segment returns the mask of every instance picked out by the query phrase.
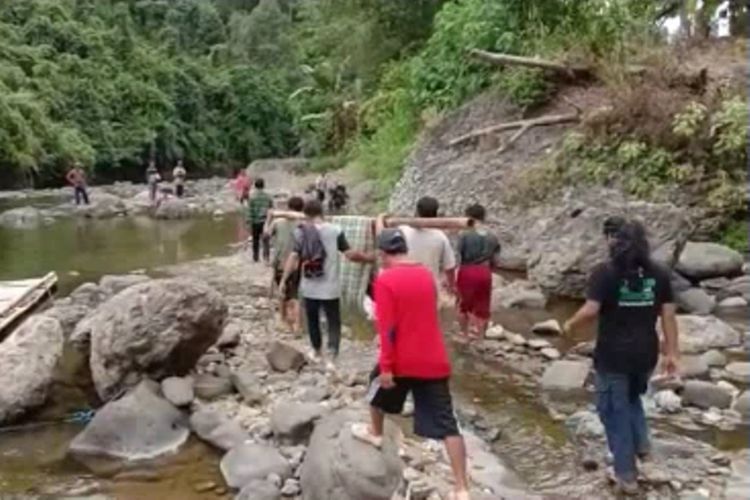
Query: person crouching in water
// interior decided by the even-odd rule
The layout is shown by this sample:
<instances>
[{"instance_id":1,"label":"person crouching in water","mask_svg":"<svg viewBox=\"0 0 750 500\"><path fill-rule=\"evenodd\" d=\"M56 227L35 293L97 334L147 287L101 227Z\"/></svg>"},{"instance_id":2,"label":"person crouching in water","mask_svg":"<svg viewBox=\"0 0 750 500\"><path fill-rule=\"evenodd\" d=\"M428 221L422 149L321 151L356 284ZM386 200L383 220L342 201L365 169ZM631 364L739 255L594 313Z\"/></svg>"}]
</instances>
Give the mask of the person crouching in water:
<instances>
[{"instance_id":1,"label":"person crouching in water","mask_svg":"<svg viewBox=\"0 0 750 500\"><path fill-rule=\"evenodd\" d=\"M275 284L279 288L284 272L284 266L294 247L294 230L299 225L298 221L283 218L274 220L268 228L266 234L273 244L272 264ZM301 319L298 293L300 278L299 269L292 271L287 279L283 294L281 294L279 307L281 320L288 326L293 333L299 332ZM304 208L304 200L299 197L292 197L287 202L288 210L298 212L302 212Z\"/></svg>"},{"instance_id":2,"label":"person crouching in water","mask_svg":"<svg viewBox=\"0 0 750 500\"><path fill-rule=\"evenodd\" d=\"M407 396L411 391L415 403L414 430L416 434L425 438L444 441L455 481L455 490L452 498L456 500L469 500L466 472L466 450L453 409L449 384L451 369L438 318L437 287L432 273L427 267L408 259L406 237L400 229L385 229L378 235L377 242L383 269L375 279L374 288L376 325L380 341L378 364L371 375L371 383L368 393L371 420L369 424L357 423L352 426L353 437L378 448L382 448L385 414L400 414Z\"/></svg>"},{"instance_id":3,"label":"person crouching in water","mask_svg":"<svg viewBox=\"0 0 750 500\"><path fill-rule=\"evenodd\" d=\"M460 334L465 337L469 336L472 329L476 336L481 338L486 330L490 317L490 311L492 287L492 271L500 266L499 260L501 247L496 237L484 227L486 212L484 207L479 204L473 204L466 209L465 214L471 221L471 227L459 235L458 246L459 267L457 278L457 295L459 314Z\"/></svg>"},{"instance_id":4,"label":"person crouching in water","mask_svg":"<svg viewBox=\"0 0 750 500\"><path fill-rule=\"evenodd\" d=\"M668 270L651 261L649 246L643 226L637 222L618 219L605 224L605 233L609 246L610 260L594 269L589 279L586 304L565 324L565 330L570 331L580 324L598 318L598 329L594 357L596 376L597 410L605 429L608 446L614 458L614 478L621 492L627 495L638 495L636 459L647 459L651 450L648 426L641 400L659 357L659 340L656 329L656 322L660 317L664 334L664 357L661 368L670 376L677 371L678 338L673 293Z\"/></svg>"}]
</instances>

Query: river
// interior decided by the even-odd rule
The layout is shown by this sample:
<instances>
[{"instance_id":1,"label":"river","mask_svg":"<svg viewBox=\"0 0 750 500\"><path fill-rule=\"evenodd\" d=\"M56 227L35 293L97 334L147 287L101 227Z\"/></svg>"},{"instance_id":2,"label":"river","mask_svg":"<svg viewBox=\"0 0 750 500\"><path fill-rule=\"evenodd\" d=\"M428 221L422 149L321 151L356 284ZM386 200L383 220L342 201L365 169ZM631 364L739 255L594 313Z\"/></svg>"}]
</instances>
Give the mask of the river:
<instances>
[{"instance_id":1,"label":"river","mask_svg":"<svg viewBox=\"0 0 750 500\"><path fill-rule=\"evenodd\" d=\"M0 279L25 278L56 271L60 278L58 296L65 295L83 282L95 281L103 275L133 272L149 272L161 267L229 253L247 237L240 216L228 216L221 218L203 218L180 221L157 221L143 217L125 217L106 220L62 219L34 230L12 230L0 228ZM208 483L223 484L218 469L218 452L194 440L179 454L143 468L124 472L101 462L94 464L99 473L95 478L86 467L66 457L67 444L80 429L76 424L67 424L0 433L0 498L5 499L7 494L32 494L40 489L47 491L59 483L62 492L76 491L83 495L102 477L117 477L108 483L107 492L118 499L199 500L227 497L215 492L199 493L198 485ZM454 352L455 384L459 399L479 413L504 436L494 448L530 486L549 491L563 485L578 484L576 451L566 436L564 425L549 415L535 388L526 384L507 367L499 363L486 362L458 347ZM546 311L499 311L493 319L513 331L527 331L533 322L553 316L562 319L577 306L571 301L551 301ZM85 395L62 386L59 393L52 395L52 403L30 420L35 421L50 419L87 404ZM696 436L723 449L747 447L747 434L744 430L738 434L704 432ZM562 350L587 337L591 332L578 338L557 340L556 345ZM586 484L580 484L581 491L585 491Z\"/></svg>"}]
</instances>

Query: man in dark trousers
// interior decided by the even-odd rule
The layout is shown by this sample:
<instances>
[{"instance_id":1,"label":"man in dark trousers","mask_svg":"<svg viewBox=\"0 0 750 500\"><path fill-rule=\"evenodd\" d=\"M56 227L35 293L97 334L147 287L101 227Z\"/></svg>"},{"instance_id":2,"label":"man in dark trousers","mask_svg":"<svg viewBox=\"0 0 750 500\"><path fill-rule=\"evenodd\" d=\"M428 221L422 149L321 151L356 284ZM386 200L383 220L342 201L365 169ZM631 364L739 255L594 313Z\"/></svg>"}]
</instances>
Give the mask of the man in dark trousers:
<instances>
[{"instance_id":1,"label":"man in dark trousers","mask_svg":"<svg viewBox=\"0 0 750 500\"><path fill-rule=\"evenodd\" d=\"M378 448L382 446L385 414L400 414L408 393L413 393L415 407L414 430L418 436L444 441L455 481L454 500L469 500L466 472L466 450L453 409L449 383L451 368L438 318L437 286L433 275L427 267L409 259L406 238L401 229L383 229L378 236L378 247L383 269L374 282L375 314L380 343L378 364L373 373L368 396L371 418L370 425L359 423L352 425L352 434L357 438Z\"/></svg>"},{"instance_id":2,"label":"man in dark trousers","mask_svg":"<svg viewBox=\"0 0 750 500\"><path fill-rule=\"evenodd\" d=\"M273 208L273 201L271 197L265 190L265 181L261 178L257 178L254 184L255 188L249 199L248 204L247 221L252 237L252 249L254 262L258 262L260 257L261 244L263 248L263 260L268 263L270 259L270 249L268 239L264 237L264 232L268 211Z\"/></svg>"}]
</instances>

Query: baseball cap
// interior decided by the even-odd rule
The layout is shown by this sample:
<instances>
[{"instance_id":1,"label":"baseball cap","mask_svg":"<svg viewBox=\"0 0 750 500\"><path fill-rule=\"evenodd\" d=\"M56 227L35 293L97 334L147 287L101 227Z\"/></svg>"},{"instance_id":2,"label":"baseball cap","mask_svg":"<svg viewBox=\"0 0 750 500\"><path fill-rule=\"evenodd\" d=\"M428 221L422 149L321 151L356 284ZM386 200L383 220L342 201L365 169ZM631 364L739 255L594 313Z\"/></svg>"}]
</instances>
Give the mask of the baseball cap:
<instances>
[{"instance_id":1,"label":"baseball cap","mask_svg":"<svg viewBox=\"0 0 750 500\"><path fill-rule=\"evenodd\" d=\"M408 253L408 248L404 234L400 229L392 228L386 228L378 234L377 243L378 249L386 253L391 254Z\"/></svg>"}]
</instances>

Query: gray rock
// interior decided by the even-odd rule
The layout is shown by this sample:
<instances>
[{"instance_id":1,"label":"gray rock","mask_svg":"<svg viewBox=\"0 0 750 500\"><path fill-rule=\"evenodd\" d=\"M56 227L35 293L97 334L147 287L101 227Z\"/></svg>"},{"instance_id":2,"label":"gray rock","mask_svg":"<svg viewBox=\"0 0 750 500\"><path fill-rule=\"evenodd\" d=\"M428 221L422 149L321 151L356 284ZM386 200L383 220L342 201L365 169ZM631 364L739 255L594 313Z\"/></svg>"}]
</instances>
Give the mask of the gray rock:
<instances>
[{"instance_id":1,"label":"gray rock","mask_svg":"<svg viewBox=\"0 0 750 500\"><path fill-rule=\"evenodd\" d=\"M62 358L63 350L63 334L61 325L56 319L42 315L37 315L28 319L0 343L0 402L0 423L8 422L21 416L28 410L42 405L46 400L55 375L55 369Z\"/></svg>"},{"instance_id":2,"label":"gray rock","mask_svg":"<svg viewBox=\"0 0 750 500\"><path fill-rule=\"evenodd\" d=\"M725 374L728 379L735 382L743 384L750 384L750 362L731 362L725 368Z\"/></svg>"},{"instance_id":3,"label":"gray rock","mask_svg":"<svg viewBox=\"0 0 750 500\"><path fill-rule=\"evenodd\" d=\"M246 442L249 438L248 434L239 424L236 420L230 419L215 411L204 409L200 409L191 415L190 420L190 425L192 429L200 438L218 448L227 451Z\"/></svg>"},{"instance_id":4,"label":"gray rock","mask_svg":"<svg viewBox=\"0 0 750 500\"><path fill-rule=\"evenodd\" d=\"M168 377L161 382L161 390L163 395L169 402L178 407L186 406L193 402L195 396L193 379L190 377Z\"/></svg>"},{"instance_id":5,"label":"gray rock","mask_svg":"<svg viewBox=\"0 0 750 500\"><path fill-rule=\"evenodd\" d=\"M703 381L691 380L686 382L683 393L683 401L684 403L706 409L713 407L721 409L729 408L732 401L732 395L726 390L712 383Z\"/></svg>"},{"instance_id":6,"label":"gray rock","mask_svg":"<svg viewBox=\"0 0 750 500\"><path fill-rule=\"evenodd\" d=\"M69 296L73 304L82 305L91 308L96 308L106 300L109 296L106 291L96 284L88 282L89 283L84 283L77 287Z\"/></svg>"},{"instance_id":7,"label":"gray rock","mask_svg":"<svg viewBox=\"0 0 750 500\"><path fill-rule=\"evenodd\" d=\"M679 373L682 378L698 378L707 376L709 371L709 366L703 358L702 356L682 356L679 363Z\"/></svg>"},{"instance_id":8,"label":"gray rock","mask_svg":"<svg viewBox=\"0 0 750 500\"><path fill-rule=\"evenodd\" d=\"M682 399L672 390L667 389L660 391L654 395L654 401L657 407L662 411L666 413L675 413L680 411L682 407Z\"/></svg>"},{"instance_id":9,"label":"gray rock","mask_svg":"<svg viewBox=\"0 0 750 500\"><path fill-rule=\"evenodd\" d=\"M265 480L254 480L244 486L234 500L280 500L282 496L281 492L277 486Z\"/></svg>"},{"instance_id":10,"label":"gray rock","mask_svg":"<svg viewBox=\"0 0 750 500\"><path fill-rule=\"evenodd\" d=\"M265 397L260 380L251 372L248 370L239 370L231 373L231 382L247 404L253 405L262 403Z\"/></svg>"},{"instance_id":11,"label":"gray rock","mask_svg":"<svg viewBox=\"0 0 750 500\"><path fill-rule=\"evenodd\" d=\"M716 300L705 292L703 289L696 287L677 293L676 298L677 304L681 311L691 314L702 315L704 316L710 314L716 307Z\"/></svg>"},{"instance_id":12,"label":"gray rock","mask_svg":"<svg viewBox=\"0 0 750 500\"><path fill-rule=\"evenodd\" d=\"M673 291L676 295L692 288L693 286L691 282L687 279L678 273L672 271L671 276L671 283Z\"/></svg>"},{"instance_id":13,"label":"gray rock","mask_svg":"<svg viewBox=\"0 0 750 500\"><path fill-rule=\"evenodd\" d=\"M109 297L117 294L129 287L146 282L150 280L149 276L133 274L127 274L125 275L106 275L101 278L99 282L99 286Z\"/></svg>"},{"instance_id":14,"label":"gray rock","mask_svg":"<svg viewBox=\"0 0 750 500\"><path fill-rule=\"evenodd\" d=\"M596 439L602 439L605 435L605 430L598 415L593 412L585 410L580 410L569 417L566 421L566 426L578 440Z\"/></svg>"},{"instance_id":15,"label":"gray rock","mask_svg":"<svg viewBox=\"0 0 750 500\"><path fill-rule=\"evenodd\" d=\"M590 360L578 360L574 361L568 360L560 360L552 363L547 367L542 377L541 384L543 389L565 391L582 389L588 376L591 366Z\"/></svg>"},{"instance_id":16,"label":"gray rock","mask_svg":"<svg viewBox=\"0 0 750 500\"><path fill-rule=\"evenodd\" d=\"M740 333L728 324L713 316L678 315L677 320L679 335L679 348L682 353L701 353L714 348L724 348L739 345L740 341Z\"/></svg>"},{"instance_id":17,"label":"gray rock","mask_svg":"<svg viewBox=\"0 0 750 500\"><path fill-rule=\"evenodd\" d=\"M700 281L700 286L714 294L727 286L731 283L731 280L725 277L719 277Z\"/></svg>"},{"instance_id":18,"label":"gray rock","mask_svg":"<svg viewBox=\"0 0 750 500\"><path fill-rule=\"evenodd\" d=\"M56 303L49 309L45 311L43 315L57 319L60 323L64 337L73 341L71 336L77 325L84 317L90 313L92 309L89 306L81 304L75 304L71 301L67 303ZM83 351L88 352L88 339L87 337L81 345L76 344L76 347L80 347Z\"/></svg>"},{"instance_id":19,"label":"gray rock","mask_svg":"<svg viewBox=\"0 0 750 500\"><path fill-rule=\"evenodd\" d=\"M0 213L0 226L2 226L13 229L33 229L39 226L44 222L44 218L42 212L38 209L31 207L21 207L9 210Z\"/></svg>"},{"instance_id":20,"label":"gray rock","mask_svg":"<svg viewBox=\"0 0 750 500\"><path fill-rule=\"evenodd\" d=\"M542 309L546 306L547 300L542 290L532 283L525 280L516 280L502 287L493 289L492 294L492 304L502 306L503 308Z\"/></svg>"},{"instance_id":21,"label":"gray rock","mask_svg":"<svg viewBox=\"0 0 750 500\"><path fill-rule=\"evenodd\" d=\"M191 206L185 201L177 198L173 198L161 202L154 212L154 217L157 219L164 219L173 220L190 218L193 213Z\"/></svg>"},{"instance_id":22,"label":"gray rock","mask_svg":"<svg viewBox=\"0 0 750 500\"><path fill-rule=\"evenodd\" d=\"M311 403L318 403L327 399L330 397L330 390L326 387L312 387L301 394L300 399L302 402Z\"/></svg>"},{"instance_id":23,"label":"gray rock","mask_svg":"<svg viewBox=\"0 0 750 500\"><path fill-rule=\"evenodd\" d=\"M742 254L720 244L704 242L688 242L683 249L679 257L676 268L680 273L692 279L701 280L710 278L731 276L741 274L743 262Z\"/></svg>"},{"instance_id":24,"label":"gray rock","mask_svg":"<svg viewBox=\"0 0 750 500\"><path fill-rule=\"evenodd\" d=\"M194 386L195 395L199 398L205 400L212 400L225 395L231 394L234 390L234 386L229 378L220 377L207 374L200 374L195 377Z\"/></svg>"},{"instance_id":25,"label":"gray rock","mask_svg":"<svg viewBox=\"0 0 750 500\"><path fill-rule=\"evenodd\" d=\"M542 339L529 339L528 342L529 347L533 349L540 350L546 348L552 347L552 346L549 341Z\"/></svg>"},{"instance_id":26,"label":"gray rock","mask_svg":"<svg viewBox=\"0 0 750 500\"><path fill-rule=\"evenodd\" d=\"M275 341L266 355L266 358L269 364L275 371L284 372L292 370L297 371L302 368L306 362L305 356L293 346L279 341Z\"/></svg>"},{"instance_id":27,"label":"gray rock","mask_svg":"<svg viewBox=\"0 0 750 500\"><path fill-rule=\"evenodd\" d=\"M701 355L702 358L706 364L710 367L724 367L727 363L727 357L721 352L715 349L711 349L713 350L708 351Z\"/></svg>"},{"instance_id":28,"label":"gray rock","mask_svg":"<svg viewBox=\"0 0 750 500\"><path fill-rule=\"evenodd\" d=\"M350 410L340 410L326 417L317 424L309 445L301 471L301 485L305 500L350 500L354 499L381 500L390 500L401 482L403 466L398 454L398 446L392 436L390 425L386 425L386 437L381 451L353 438L350 431L352 423L365 420L367 415Z\"/></svg>"},{"instance_id":29,"label":"gray rock","mask_svg":"<svg viewBox=\"0 0 750 500\"><path fill-rule=\"evenodd\" d=\"M160 455L174 452L188 439L189 433L186 417L167 401L157 396L146 384L142 383L121 399L108 403L97 412L94 418L80 434L71 442L70 451L75 454L103 456L127 460L136 460L151 459Z\"/></svg>"},{"instance_id":30,"label":"gray rock","mask_svg":"<svg viewBox=\"0 0 750 500\"><path fill-rule=\"evenodd\" d=\"M746 275L734 279L726 286L719 291L717 295L718 300L722 300L728 297L741 297L750 303L750 276Z\"/></svg>"},{"instance_id":31,"label":"gray rock","mask_svg":"<svg viewBox=\"0 0 750 500\"><path fill-rule=\"evenodd\" d=\"M223 299L214 289L196 281L181 279L168 279L151 281L129 287L103 304L91 315L79 323L73 335L91 338L91 352L90 363L92 376L99 396L106 399L119 391L127 382L138 381L145 375L156 380L172 375L184 375L193 367L198 359L219 337L229 309Z\"/></svg>"},{"instance_id":32,"label":"gray rock","mask_svg":"<svg viewBox=\"0 0 750 500\"><path fill-rule=\"evenodd\" d=\"M724 310L731 309L739 309L748 307L748 301L744 297L738 296L724 298L718 303L717 308Z\"/></svg>"},{"instance_id":33,"label":"gray rock","mask_svg":"<svg viewBox=\"0 0 750 500\"><path fill-rule=\"evenodd\" d=\"M216 343L216 348L225 349L235 347L239 345L243 329L240 323L236 321L230 321L224 328L220 337Z\"/></svg>"},{"instance_id":34,"label":"gray rock","mask_svg":"<svg viewBox=\"0 0 750 500\"><path fill-rule=\"evenodd\" d=\"M532 332L539 335L562 335L562 329L558 321L554 319L550 319L542 322L536 323L532 328Z\"/></svg>"},{"instance_id":35,"label":"gray rock","mask_svg":"<svg viewBox=\"0 0 750 500\"><path fill-rule=\"evenodd\" d=\"M544 348L540 351L543 356L547 359L552 360L556 360L560 358L560 353L557 349L550 347L546 347L548 348Z\"/></svg>"},{"instance_id":36,"label":"gray rock","mask_svg":"<svg viewBox=\"0 0 750 500\"><path fill-rule=\"evenodd\" d=\"M89 197L90 201L90 205L83 205L75 207L74 214L79 217L99 219L114 217L120 215L128 214L129 208L126 202L118 196L100 191L95 193L91 192Z\"/></svg>"},{"instance_id":37,"label":"gray rock","mask_svg":"<svg viewBox=\"0 0 750 500\"><path fill-rule=\"evenodd\" d=\"M220 469L228 487L239 489L256 480L263 480L273 473L284 479L290 477L292 473L290 465L282 455L274 448L263 445L247 443L233 447L220 461Z\"/></svg>"},{"instance_id":38,"label":"gray rock","mask_svg":"<svg viewBox=\"0 0 750 500\"><path fill-rule=\"evenodd\" d=\"M282 495L286 497L296 497L301 491L299 483L296 479L287 479L284 484L282 488Z\"/></svg>"},{"instance_id":39,"label":"gray rock","mask_svg":"<svg viewBox=\"0 0 750 500\"><path fill-rule=\"evenodd\" d=\"M271 414L271 426L276 437L281 441L296 444L301 443L306 441L312 433L316 421L320 419L324 413L324 408L320 405L312 403L281 402L274 407Z\"/></svg>"},{"instance_id":40,"label":"gray rock","mask_svg":"<svg viewBox=\"0 0 750 500\"><path fill-rule=\"evenodd\" d=\"M747 420L750 419L750 391L745 391L736 399L732 407L736 411L742 416L743 420Z\"/></svg>"}]
</instances>

